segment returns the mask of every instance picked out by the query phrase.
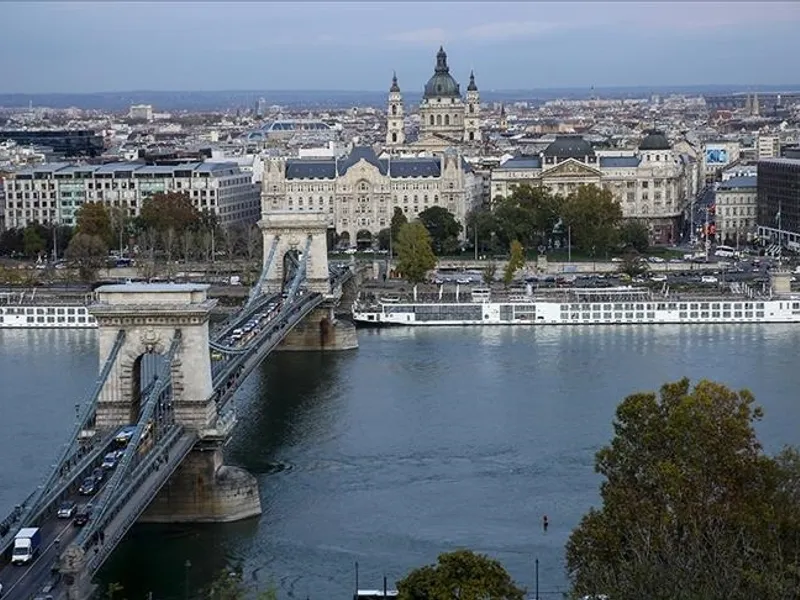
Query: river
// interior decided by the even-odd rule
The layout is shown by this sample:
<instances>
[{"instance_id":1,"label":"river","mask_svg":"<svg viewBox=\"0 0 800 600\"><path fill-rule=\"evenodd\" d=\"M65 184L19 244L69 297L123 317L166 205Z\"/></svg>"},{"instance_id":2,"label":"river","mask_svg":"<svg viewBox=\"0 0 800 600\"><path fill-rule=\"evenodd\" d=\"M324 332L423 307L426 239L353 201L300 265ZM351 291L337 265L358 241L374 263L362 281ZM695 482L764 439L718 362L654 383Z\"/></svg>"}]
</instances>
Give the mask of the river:
<instances>
[{"instance_id":1,"label":"river","mask_svg":"<svg viewBox=\"0 0 800 600\"><path fill-rule=\"evenodd\" d=\"M342 354L277 353L249 378L237 396L240 421L226 452L228 462L247 468L259 478L264 513L260 518L234 524L197 526L136 526L103 570L101 581L122 583L127 600L197 598L220 568L242 566L246 578L262 586L273 581L281 598L350 598L354 585L354 562L360 565L360 587L380 588L385 574L391 586L411 568L434 561L438 553L462 546L485 552L501 560L518 582L534 590L534 560L539 559L540 596L556 599L567 587L563 561L564 543L584 512L598 501L599 478L593 472L593 453L611 438L614 409L623 396L685 376L718 380L736 388L749 387L767 412L758 432L768 451L800 442L800 402L796 401L800 380L795 355L800 342L800 328L790 325L669 326L514 328L415 328L359 331L360 349ZM34 489L71 429L77 399L89 389L98 371L94 331L0 331L0 381L2 385L0 453L0 513L4 514ZM540 524L545 513L551 524L545 533Z\"/></svg>"}]
</instances>

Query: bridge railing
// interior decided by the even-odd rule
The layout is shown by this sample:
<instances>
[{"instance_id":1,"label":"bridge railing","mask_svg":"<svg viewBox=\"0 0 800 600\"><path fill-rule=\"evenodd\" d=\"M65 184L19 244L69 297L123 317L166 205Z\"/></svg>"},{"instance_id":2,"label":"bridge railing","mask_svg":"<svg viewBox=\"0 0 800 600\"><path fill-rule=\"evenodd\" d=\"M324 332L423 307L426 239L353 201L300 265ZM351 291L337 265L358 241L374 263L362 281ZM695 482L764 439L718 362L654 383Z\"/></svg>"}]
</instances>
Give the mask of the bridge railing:
<instances>
[{"instance_id":1,"label":"bridge railing","mask_svg":"<svg viewBox=\"0 0 800 600\"><path fill-rule=\"evenodd\" d=\"M277 248L279 244L280 236L276 235L271 246L269 254L264 264L263 264L261 273L258 280L255 285L251 290L250 295L244 307L246 311L258 298L262 293L264 283L267 278L273 262Z\"/></svg>"},{"instance_id":2,"label":"bridge railing","mask_svg":"<svg viewBox=\"0 0 800 600\"><path fill-rule=\"evenodd\" d=\"M211 338L211 342L218 342L228 336L235 329L247 322L256 313L269 303L277 301L280 297L277 293L270 295L263 295L257 298L254 303L244 310L244 308L234 314L230 317L220 326L213 331Z\"/></svg>"},{"instance_id":3,"label":"bridge railing","mask_svg":"<svg viewBox=\"0 0 800 600\"><path fill-rule=\"evenodd\" d=\"M122 486L124 480L130 473L130 468L134 460L134 456L140 457L139 448L145 427L151 421L157 405L161 405L166 394L171 394L172 390L171 371L173 360L181 344L182 335L181 330L176 329L170 346L165 356L165 360L157 376L157 383L145 397L136 427L124 452L110 480L104 487L95 503L94 513L89 525L83 529L75 543L85 547L87 538L94 533L98 526L103 523L110 504L113 502L114 496ZM158 424L151 425L155 431Z\"/></svg>"},{"instance_id":4,"label":"bridge railing","mask_svg":"<svg viewBox=\"0 0 800 600\"><path fill-rule=\"evenodd\" d=\"M65 474L65 469L72 474L71 481L75 480L82 472L71 469L71 465L76 463L75 457L80 458L82 451L80 433L85 430L94 418L98 399L104 385L116 360L125 339L125 330L120 330L117 334L115 341L94 385L82 404L80 415L68 439L42 485L27 499L25 504L17 508L2 522L9 528L3 535L0 529L0 548L5 549L12 542L17 523L27 524L32 522L34 514L40 512L57 499L61 493L53 493L53 487Z\"/></svg>"},{"instance_id":5,"label":"bridge railing","mask_svg":"<svg viewBox=\"0 0 800 600\"><path fill-rule=\"evenodd\" d=\"M138 519L191 450L196 440L196 436L186 432L182 426L176 424L150 452L147 458L139 464L131 475L126 485L116 493L114 505L108 511L103 528L97 527L94 531L103 531L104 544L95 544L96 550L87 561L86 568L90 574L96 572L112 552L130 528ZM159 473L150 487L142 492L142 487L154 473ZM125 513L120 521L112 522L124 509Z\"/></svg>"}]
</instances>

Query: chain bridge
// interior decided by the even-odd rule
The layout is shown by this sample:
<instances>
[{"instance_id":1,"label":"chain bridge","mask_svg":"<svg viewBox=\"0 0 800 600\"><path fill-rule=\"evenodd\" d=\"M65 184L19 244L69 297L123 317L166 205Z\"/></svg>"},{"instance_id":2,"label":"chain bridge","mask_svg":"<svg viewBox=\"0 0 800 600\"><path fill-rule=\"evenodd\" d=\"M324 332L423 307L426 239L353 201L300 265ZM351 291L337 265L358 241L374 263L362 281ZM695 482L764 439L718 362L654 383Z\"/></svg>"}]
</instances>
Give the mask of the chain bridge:
<instances>
[{"instance_id":1,"label":"chain bridge","mask_svg":"<svg viewBox=\"0 0 800 600\"><path fill-rule=\"evenodd\" d=\"M211 330L208 319L217 301L207 298L207 284L127 284L100 286L90 311L98 320L99 375L83 401L77 422L41 484L0 523L0 583L4 600L43 598L84 600L92 594L92 578L134 522L224 522L252 517L262 513L256 479L244 470L223 464L222 448L237 423L233 396L247 376L274 350L346 350L358 347L353 324L335 317L346 289L357 285L356 267L327 264L326 214L267 212L259 223L265 241L262 272L242 309ZM39 539L31 560L21 565L11 564L16 537L22 529L37 528ZM78 504L86 522L80 527L73 518L59 518L59 508L66 503Z\"/></svg>"}]
</instances>

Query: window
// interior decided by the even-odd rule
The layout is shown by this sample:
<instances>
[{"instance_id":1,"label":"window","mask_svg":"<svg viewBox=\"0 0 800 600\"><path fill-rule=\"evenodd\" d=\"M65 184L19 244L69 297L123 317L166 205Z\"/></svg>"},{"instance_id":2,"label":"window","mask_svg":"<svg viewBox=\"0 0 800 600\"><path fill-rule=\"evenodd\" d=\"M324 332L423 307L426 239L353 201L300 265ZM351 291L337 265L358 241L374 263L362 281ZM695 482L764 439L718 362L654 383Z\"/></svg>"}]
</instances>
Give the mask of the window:
<instances>
[{"instance_id":1,"label":"window","mask_svg":"<svg viewBox=\"0 0 800 600\"><path fill-rule=\"evenodd\" d=\"M449 126L450 124L450 115L445 115L444 119L445 121L445 123L444 124Z\"/></svg>"},{"instance_id":2,"label":"window","mask_svg":"<svg viewBox=\"0 0 800 600\"><path fill-rule=\"evenodd\" d=\"M397 142L397 134L398 133L394 132L392 134L392 142Z\"/></svg>"},{"instance_id":3,"label":"window","mask_svg":"<svg viewBox=\"0 0 800 600\"><path fill-rule=\"evenodd\" d=\"M397 106L393 104L391 109L392 113L392 115L396 115L397 113Z\"/></svg>"}]
</instances>

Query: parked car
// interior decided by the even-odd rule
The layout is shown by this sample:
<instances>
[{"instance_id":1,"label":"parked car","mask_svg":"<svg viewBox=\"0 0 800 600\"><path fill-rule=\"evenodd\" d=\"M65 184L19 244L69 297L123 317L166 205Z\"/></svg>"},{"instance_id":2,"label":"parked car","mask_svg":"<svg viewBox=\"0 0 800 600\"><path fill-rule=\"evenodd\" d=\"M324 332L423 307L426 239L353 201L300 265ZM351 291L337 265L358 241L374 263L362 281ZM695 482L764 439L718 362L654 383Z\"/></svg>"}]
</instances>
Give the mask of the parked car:
<instances>
[{"instance_id":1,"label":"parked car","mask_svg":"<svg viewBox=\"0 0 800 600\"><path fill-rule=\"evenodd\" d=\"M76 511L77 507L76 503L72 501L65 501L60 505L58 509L57 516L60 519L68 519L73 517Z\"/></svg>"},{"instance_id":2,"label":"parked car","mask_svg":"<svg viewBox=\"0 0 800 600\"><path fill-rule=\"evenodd\" d=\"M87 477L82 483L79 489L79 494L84 495L93 495L96 491L97 483L94 477Z\"/></svg>"}]
</instances>

